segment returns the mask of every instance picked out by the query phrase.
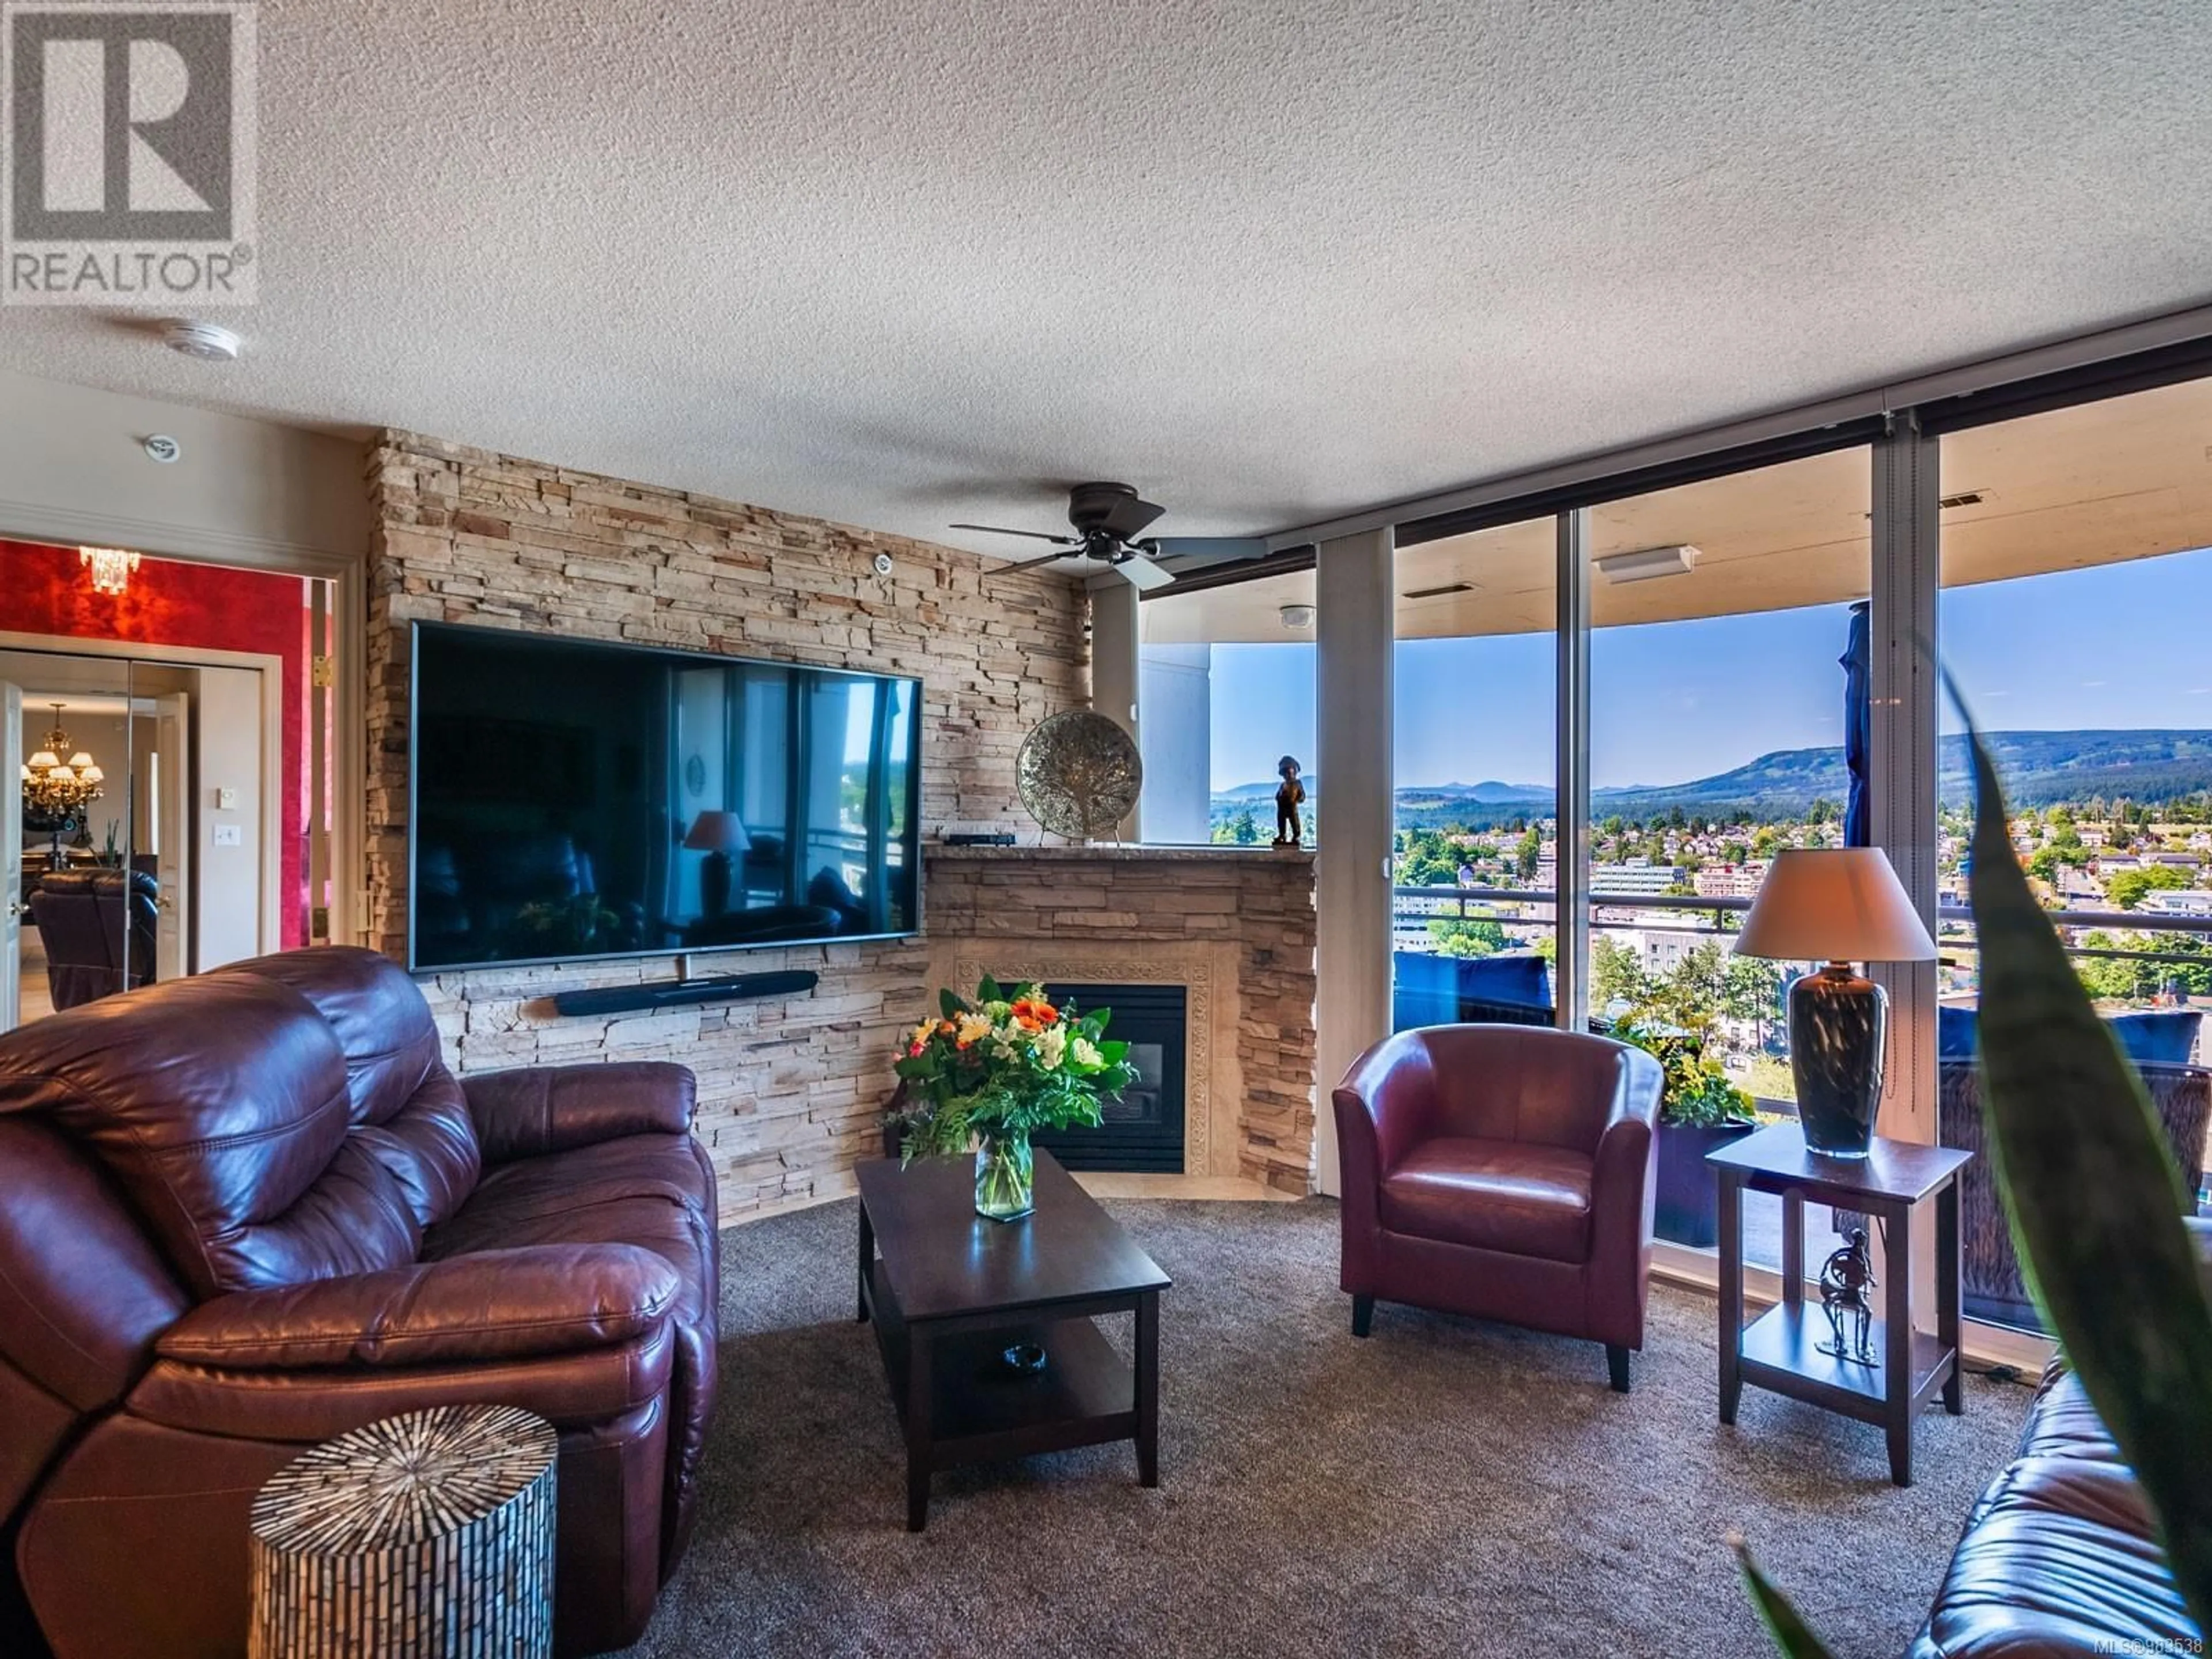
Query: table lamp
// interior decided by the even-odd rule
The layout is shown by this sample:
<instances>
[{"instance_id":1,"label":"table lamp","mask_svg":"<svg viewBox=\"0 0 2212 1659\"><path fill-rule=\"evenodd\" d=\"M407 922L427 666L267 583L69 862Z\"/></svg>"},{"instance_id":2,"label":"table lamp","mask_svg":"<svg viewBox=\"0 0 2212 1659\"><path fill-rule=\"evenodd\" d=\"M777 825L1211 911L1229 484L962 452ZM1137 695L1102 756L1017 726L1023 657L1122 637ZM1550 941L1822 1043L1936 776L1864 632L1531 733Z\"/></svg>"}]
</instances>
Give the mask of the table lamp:
<instances>
[{"instance_id":1,"label":"table lamp","mask_svg":"<svg viewBox=\"0 0 2212 1659\"><path fill-rule=\"evenodd\" d=\"M731 854L745 853L750 846L750 838L738 814L727 811L706 809L696 816L684 841L684 848L706 852L701 868L701 890L702 913L708 918L718 917L727 912L733 874Z\"/></svg>"},{"instance_id":2,"label":"table lamp","mask_svg":"<svg viewBox=\"0 0 2212 1659\"><path fill-rule=\"evenodd\" d=\"M1853 963L1935 960L1937 949L1882 851L1870 847L1837 849L1794 849L1779 852L1760 888L1734 947L1740 954L1784 961L1826 961L1826 968L1795 980L1788 994L1788 1029L1800 1121L1808 1151L1832 1158L1863 1158L1869 1150L1880 1102L1887 1012L1884 989L1854 969Z\"/></svg>"}]
</instances>

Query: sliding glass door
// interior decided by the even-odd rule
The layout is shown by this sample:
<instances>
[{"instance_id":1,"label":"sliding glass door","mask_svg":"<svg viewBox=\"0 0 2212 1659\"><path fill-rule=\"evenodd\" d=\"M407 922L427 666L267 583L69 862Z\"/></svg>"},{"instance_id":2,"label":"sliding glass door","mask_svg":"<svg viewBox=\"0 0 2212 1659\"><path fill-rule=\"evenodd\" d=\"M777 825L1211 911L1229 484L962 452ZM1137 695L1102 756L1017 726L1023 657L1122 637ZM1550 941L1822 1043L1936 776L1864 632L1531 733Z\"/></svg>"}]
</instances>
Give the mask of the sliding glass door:
<instances>
[{"instance_id":1,"label":"sliding glass door","mask_svg":"<svg viewBox=\"0 0 2212 1659\"><path fill-rule=\"evenodd\" d=\"M1954 432L1943 438L1940 625L1943 657L1990 744L2008 787L2013 842L2109 1028L2142 1073L2179 1164L2200 1195L2206 1188L2212 1079L2200 1020L2212 994L2212 675L2203 644L2212 607L2212 380L2200 380ZM1938 1126L1946 1144L1981 1146L1978 1085L1974 1060L1979 958L1965 892L1969 802L1959 719L1946 708L1941 750ZM1976 1209L1971 1185L1964 1278L1968 1316L2031 1329L2040 1325L1990 1193Z\"/></svg>"},{"instance_id":2,"label":"sliding glass door","mask_svg":"<svg viewBox=\"0 0 2212 1659\"><path fill-rule=\"evenodd\" d=\"M1541 518L1401 547L1395 562L1394 696L1393 1030L1469 1019L1550 1025L1555 1018L1557 855L1556 562L1553 520Z\"/></svg>"}]
</instances>

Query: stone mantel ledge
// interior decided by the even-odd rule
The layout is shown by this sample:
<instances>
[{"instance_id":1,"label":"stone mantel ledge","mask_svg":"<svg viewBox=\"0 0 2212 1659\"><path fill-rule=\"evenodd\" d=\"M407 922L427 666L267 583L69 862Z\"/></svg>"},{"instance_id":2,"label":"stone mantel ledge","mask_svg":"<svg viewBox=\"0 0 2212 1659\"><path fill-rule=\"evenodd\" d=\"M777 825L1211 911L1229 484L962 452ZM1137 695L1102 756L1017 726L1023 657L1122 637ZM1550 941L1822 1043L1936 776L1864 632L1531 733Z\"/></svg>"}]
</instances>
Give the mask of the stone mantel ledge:
<instances>
[{"instance_id":1,"label":"stone mantel ledge","mask_svg":"<svg viewBox=\"0 0 2212 1659\"><path fill-rule=\"evenodd\" d=\"M1216 862L1276 861L1291 867L1311 867L1315 859L1311 848L1279 848L1265 846L1144 845L1137 844L975 846L924 843L925 861Z\"/></svg>"}]
</instances>

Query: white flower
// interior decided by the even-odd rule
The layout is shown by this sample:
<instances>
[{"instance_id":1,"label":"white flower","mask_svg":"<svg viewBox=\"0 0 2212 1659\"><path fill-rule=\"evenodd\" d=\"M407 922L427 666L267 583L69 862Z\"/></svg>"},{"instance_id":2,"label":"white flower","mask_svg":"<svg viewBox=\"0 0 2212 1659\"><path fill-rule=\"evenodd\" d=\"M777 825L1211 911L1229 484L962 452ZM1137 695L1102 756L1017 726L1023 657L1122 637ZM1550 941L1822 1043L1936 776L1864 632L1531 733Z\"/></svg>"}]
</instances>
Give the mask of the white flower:
<instances>
[{"instance_id":1,"label":"white flower","mask_svg":"<svg viewBox=\"0 0 2212 1659\"><path fill-rule=\"evenodd\" d=\"M1041 1064L1048 1070L1060 1070L1066 1057L1067 1047L1067 1036L1064 1028L1054 1025L1043 1031L1036 1039L1036 1052Z\"/></svg>"},{"instance_id":2,"label":"white flower","mask_svg":"<svg viewBox=\"0 0 2212 1659\"><path fill-rule=\"evenodd\" d=\"M1074 1038L1072 1045L1073 1058L1079 1066L1086 1068L1097 1068L1103 1065L1103 1054L1088 1038L1079 1036Z\"/></svg>"}]
</instances>

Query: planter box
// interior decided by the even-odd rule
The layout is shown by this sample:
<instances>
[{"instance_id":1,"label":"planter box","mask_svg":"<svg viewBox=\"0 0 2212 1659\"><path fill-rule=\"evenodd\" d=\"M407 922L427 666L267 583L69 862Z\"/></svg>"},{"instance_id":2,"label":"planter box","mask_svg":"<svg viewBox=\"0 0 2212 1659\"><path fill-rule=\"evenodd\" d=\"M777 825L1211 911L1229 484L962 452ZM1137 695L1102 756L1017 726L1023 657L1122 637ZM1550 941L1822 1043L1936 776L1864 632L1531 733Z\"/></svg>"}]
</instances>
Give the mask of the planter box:
<instances>
[{"instance_id":1,"label":"planter box","mask_svg":"<svg viewBox=\"0 0 2212 1659\"><path fill-rule=\"evenodd\" d=\"M1661 1123L1658 1127L1655 1231L1659 1237L1694 1249L1711 1249L1719 1240L1716 1179L1705 1161L1708 1153L1757 1128L1753 1122L1707 1127Z\"/></svg>"}]
</instances>

